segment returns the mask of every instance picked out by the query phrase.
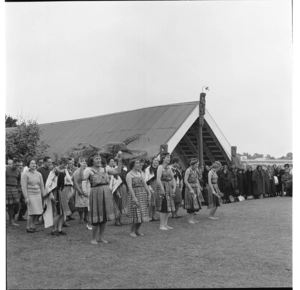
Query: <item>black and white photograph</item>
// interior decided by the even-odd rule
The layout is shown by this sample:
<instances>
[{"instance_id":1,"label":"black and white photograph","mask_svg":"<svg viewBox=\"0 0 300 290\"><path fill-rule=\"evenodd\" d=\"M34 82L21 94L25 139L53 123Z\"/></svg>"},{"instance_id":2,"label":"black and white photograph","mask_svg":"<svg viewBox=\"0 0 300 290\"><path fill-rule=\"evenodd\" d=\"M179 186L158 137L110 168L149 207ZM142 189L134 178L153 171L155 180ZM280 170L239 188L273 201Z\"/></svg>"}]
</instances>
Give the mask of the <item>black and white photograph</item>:
<instances>
[{"instance_id":1,"label":"black and white photograph","mask_svg":"<svg viewBox=\"0 0 300 290\"><path fill-rule=\"evenodd\" d=\"M2 6L4 76L3 109L5 113L3 168L3 192L6 197L6 217L3 221L3 285L8 289L125 289L208 288L294 288L294 280L296 241L293 248L293 215L297 210L293 205L295 187L293 176L295 153L293 130L298 130L292 116L297 114L293 99L295 82L295 1L284 0L221 1L5 1Z\"/></svg>"}]
</instances>

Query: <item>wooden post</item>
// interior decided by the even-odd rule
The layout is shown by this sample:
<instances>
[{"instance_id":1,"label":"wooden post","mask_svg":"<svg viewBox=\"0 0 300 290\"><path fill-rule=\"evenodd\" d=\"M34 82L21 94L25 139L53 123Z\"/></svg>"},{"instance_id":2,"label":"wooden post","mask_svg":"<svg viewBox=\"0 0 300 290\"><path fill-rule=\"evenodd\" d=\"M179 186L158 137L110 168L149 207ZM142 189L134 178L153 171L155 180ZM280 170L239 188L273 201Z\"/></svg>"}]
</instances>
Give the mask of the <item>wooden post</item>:
<instances>
[{"instance_id":1,"label":"wooden post","mask_svg":"<svg viewBox=\"0 0 300 290\"><path fill-rule=\"evenodd\" d=\"M203 135L202 131L204 124L205 106L206 101L205 100L206 93L201 92L203 93L200 94L199 107L199 125L198 144L198 156L200 164L200 166L204 166L203 155Z\"/></svg>"},{"instance_id":2,"label":"wooden post","mask_svg":"<svg viewBox=\"0 0 300 290\"><path fill-rule=\"evenodd\" d=\"M235 146L231 146L231 160L232 164L237 165L237 159L236 161L237 157L237 147Z\"/></svg>"}]
</instances>

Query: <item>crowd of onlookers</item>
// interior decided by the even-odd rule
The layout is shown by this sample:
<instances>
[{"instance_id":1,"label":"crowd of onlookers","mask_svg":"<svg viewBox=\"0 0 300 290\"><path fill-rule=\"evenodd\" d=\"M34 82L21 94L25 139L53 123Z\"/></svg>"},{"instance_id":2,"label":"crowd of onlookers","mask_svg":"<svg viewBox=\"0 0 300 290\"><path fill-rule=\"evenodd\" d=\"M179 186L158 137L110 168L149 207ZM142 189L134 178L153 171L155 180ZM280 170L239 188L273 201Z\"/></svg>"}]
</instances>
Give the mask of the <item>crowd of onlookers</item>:
<instances>
[{"instance_id":1,"label":"crowd of onlookers","mask_svg":"<svg viewBox=\"0 0 300 290\"><path fill-rule=\"evenodd\" d=\"M218 184L220 189L224 194L223 199L224 203L238 201L240 196L245 199L254 198L254 199L266 197L288 196L292 196L292 164L285 164L283 168L275 165L271 166L258 165L254 170L250 165L245 168L247 169L239 168L234 165L229 168L225 164L218 172ZM207 176L210 169L207 165L202 173L202 179L204 184L207 183Z\"/></svg>"},{"instance_id":2,"label":"crowd of onlookers","mask_svg":"<svg viewBox=\"0 0 300 290\"><path fill-rule=\"evenodd\" d=\"M292 196L293 180L293 172L292 164L285 164L283 168L275 165L271 166L257 166L254 170L250 165L245 169L236 167L234 164L229 169L227 165L223 165L217 172L219 189L223 194L222 199L224 203L234 202L246 199L258 199L268 197ZM21 176L32 169L41 174L43 182L39 183L45 187L49 175L53 168L58 168L60 165L52 161L50 157L41 158L36 161L31 159L26 165L19 159L8 160L6 168L6 190L8 194L6 202L10 224L15 225L17 221L25 221L24 215L28 209L29 200L21 186ZM197 167L196 170L203 198L202 204L208 204L208 176L211 166L207 165L203 167ZM184 200L185 188L185 184L183 181L185 171L179 164L175 157L176 162L171 167L175 176L178 175L181 181L177 183L181 193L181 197L178 196L177 209L172 213L173 217L177 217L178 206ZM43 202L39 200L39 207L32 209L33 213L30 214L36 217L29 222L29 229L35 231L35 223L42 223L41 208ZM80 166L73 158L67 158L66 168L72 178L76 170L79 170ZM68 206L70 210L67 220L73 220L72 214L78 209L75 205L75 199L71 197L68 201ZM154 165L146 158L140 158L139 160L141 171L145 172L146 168L150 168ZM33 176L29 175L26 179L34 178L38 179L40 175ZM31 185L26 185L34 191L34 179ZM87 222L87 211L84 210L84 221ZM62 226L71 226L66 222L64 222ZM82 220L83 212L79 210ZM151 208L150 206L149 214L151 219ZM114 162L113 157L109 161ZM31 205L36 201L31 201ZM113 166L111 162L110 166Z\"/></svg>"}]
</instances>

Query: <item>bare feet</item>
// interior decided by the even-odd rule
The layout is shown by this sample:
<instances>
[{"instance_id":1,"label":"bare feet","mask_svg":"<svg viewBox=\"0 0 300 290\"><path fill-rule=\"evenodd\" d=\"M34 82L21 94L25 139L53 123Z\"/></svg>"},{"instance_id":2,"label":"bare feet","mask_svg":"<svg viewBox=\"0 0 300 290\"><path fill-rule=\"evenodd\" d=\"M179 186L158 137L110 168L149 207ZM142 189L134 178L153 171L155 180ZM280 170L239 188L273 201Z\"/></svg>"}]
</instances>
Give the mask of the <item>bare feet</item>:
<instances>
[{"instance_id":1,"label":"bare feet","mask_svg":"<svg viewBox=\"0 0 300 290\"><path fill-rule=\"evenodd\" d=\"M168 228L164 227L159 227L160 230L168 230Z\"/></svg>"},{"instance_id":2,"label":"bare feet","mask_svg":"<svg viewBox=\"0 0 300 290\"><path fill-rule=\"evenodd\" d=\"M139 236L144 236L144 234L139 232L136 232L136 235Z\"/></svg>"},{"instance_id":3,"label":"bare feet","mask_svg":"<svg viewBox=\"0 0 300 290\"><path fill-rule=\"evenodd\" d=\"M91 244L96 245L98 244L97 240L91 240Z\"/></svg>"},{"instance_id":4,"label":"bare feet","mask_svg":"<svg viewBox=\"0 0 300 290\"><path fill-rule=\"evenodd\" d=\"M215 220L219 218L211 216L210 215L209 219Z\"/></svg>"},{"instance_id":5,"label":"bare feet","mask_svg":"<svg viewBox=\"0 0 300 290\"><path fill-rule=\"evenodd\" d=\"M165 227L168 229L173 230L173 228L169 226L166 225Z\"/></svg>"},{"instance_id":6,"label":"bare feet","mask_svg":"<svg viewBox=\"0 0 300 290\"><path fill-rule=\"evenodd\" d=\"M99 239L100 240L96 240L98 241L96 242L105 243L105 244L109 242L103 239Z\"/></svg>"},{"instance_id":7,"label":"bare feet","mask_svg":"<svg viewBox=\"0 0 300 290\"><path fill-rule=\"evenodd\" d=\"M138 237L137 236L135 233L130 233L129 235L134 238Z\"/></svg>"},{"instance_id":8,"label":"bare feet","mask_svg":"<svg viewBox=\"0 0 300 290\"><path fill-rule=\"evenodd\" d=\"M188 222L188 223L193 224L195 224L195 222L191 220L189 221Z\"/></svg>"},{"instance_id":9,"label":"bare feet","mask_svg":"<svg viewBox=\"0 0 300 290\"><path fill-rule=\"evenodd\" d=\"M20 225L14 222L11 222L10 225L13 226L18 226Z\"/></svg>"}]
</instances>

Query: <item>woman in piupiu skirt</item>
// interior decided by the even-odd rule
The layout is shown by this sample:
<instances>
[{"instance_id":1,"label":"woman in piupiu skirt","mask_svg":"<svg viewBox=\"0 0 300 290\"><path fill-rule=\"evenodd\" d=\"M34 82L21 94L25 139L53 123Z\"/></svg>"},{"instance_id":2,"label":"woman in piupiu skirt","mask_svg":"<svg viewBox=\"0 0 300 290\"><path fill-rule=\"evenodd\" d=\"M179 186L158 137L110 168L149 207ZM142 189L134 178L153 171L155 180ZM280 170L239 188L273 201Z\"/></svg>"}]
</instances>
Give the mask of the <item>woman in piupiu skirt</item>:
<instances>
[{"instance_id":1,"label":"woman in piupiu skirt","mask_svg":"<svg viewBox=\"0 0 300 290\"><path fill-rule=\"evenodd\" d=\"M120 212L115 201L113 197L112 192L109 187L109 175L121 174L122 165L121 152L119 152L117 156L119 160L117 169L110 169L102 166L101 160L101 156L97 153L92 154L88 159L88 163L89 167L84 170L83 180L89 179L91 186L89 197L90 217L92 225L92 239L91 243L95 245L99 243L109 243L103 239L107 221L112 221L119 217ZM83 192L87 193L86 183L83 183Z\"/></svg>"},{"instance_id":2,"label":"woman in piupiu skirt","mask_svg":"<svg viewBox=\"0 0 300 290\"><path fill-rule=\"evenodd\" d=\"M157 183L155 191L156 201L156 208L160 213L160 223L159 230L167 230L174 229L168 225L168 221L169 213L175 210L175 205L174 201L175 195L176 185L172 170L169 166L170 162L170 153L164 152L161 157L160 164L157 170Z\"/></svg>"},{"instance_id":3,"label":"woman in piupiu skirt","mask_svg":"<svg viewBox=\"0 0 300 290\"><path fill-rule=\"evenodd\" d=\"M217 207L221 206L220 203L221 196L222 194L218 186L218 177L217 172L221 167L221 163L217 161L212 165L212 168L209 173L208 178L209 189L208 192L208 200L209 204L208 205L208 209L210 209L209 219L218 219L217 217L213 217L217 209Z\"/></svg>"},{"instance_id":4,"label":"woman in piupiu skirt","mask_svg":"<svg viewBox=\"0 0 300 290\"><path fill-rule=\"evenodd\" d=\"M190 167L186 170L184 179L185 185L184 209L186 209L188 214L189 214L188 223L193 224L197 223L199 222L194 219L194 213L200 210L201 208L201 202L199 197L200 195L200 186L196 169L199 165L199 161L196 158L192 158L189 163Z\"/></svg>"}]
</instances>

